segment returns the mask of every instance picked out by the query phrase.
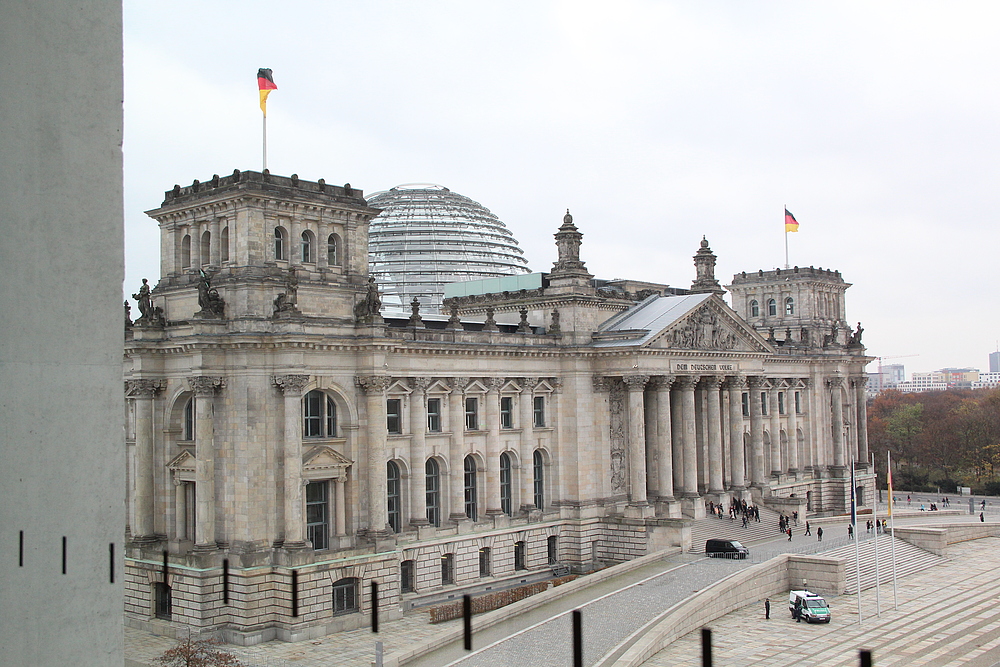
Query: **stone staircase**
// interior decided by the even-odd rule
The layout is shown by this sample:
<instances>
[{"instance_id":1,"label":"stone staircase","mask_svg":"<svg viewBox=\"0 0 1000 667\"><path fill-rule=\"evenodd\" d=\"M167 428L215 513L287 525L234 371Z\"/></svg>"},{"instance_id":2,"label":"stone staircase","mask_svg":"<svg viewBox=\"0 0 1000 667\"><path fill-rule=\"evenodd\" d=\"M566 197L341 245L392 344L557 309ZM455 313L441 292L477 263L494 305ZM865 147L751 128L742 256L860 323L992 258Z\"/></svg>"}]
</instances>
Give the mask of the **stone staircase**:
<instances>
[{"instance_id":1,"label":"stone staircase","mask_svg":"<svg viewBox=\"0 0 1000 667\"><path fill-rule=\"evenodd\" d=\"M742 527L742 517L731 521L727 513L721 519L710 516L695 522L691 529L691 553L703 553L707 539L736 539L746 546L766 540L771 540L781 536L778 527L780 514L761 505L760 510L760 523L752 520L747 528ZM799 527L793 526L793 531L800 534L805 522L800 518Z\"/></svg>"},{"instance_id":2,"label":"stone staircase","mask_svg":"<svg viewBox=\"0 0 1000 667\"><path fill-rule=\"evenodd\" d=\"M860 566L861 590L865 590L874 586L876 581L875 562L875 549L876 539L878 544L879 580L883 583L892 581L891 543L895 540L896 576L901 577L924 570L929 567L940 564L945 559L899 539L894 539L888 535L881 535L874 539L869 539L861 542L858 549ZM855 546L851 543L821 554L822 556L843 559L846 563L846 594L855 593L858 589L858 580L855 556Z\"/></svg>"}]
</instances>

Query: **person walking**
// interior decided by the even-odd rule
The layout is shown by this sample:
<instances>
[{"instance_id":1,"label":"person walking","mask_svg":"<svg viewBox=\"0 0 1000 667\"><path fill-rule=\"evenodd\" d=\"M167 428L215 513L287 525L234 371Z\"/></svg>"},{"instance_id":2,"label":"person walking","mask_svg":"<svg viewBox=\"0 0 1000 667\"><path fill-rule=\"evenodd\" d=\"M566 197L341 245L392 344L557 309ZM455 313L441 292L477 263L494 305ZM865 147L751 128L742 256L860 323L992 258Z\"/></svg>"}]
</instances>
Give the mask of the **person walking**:
<instances>
[{"instance_id":1,"label":"person walking","mask_svg":"<svg viewBox=\"0 0 1000 667\"><path fill-rule=\"evenodd\" d=\"M821 542L822 540L823 534L823 530L822 526L821 526L817 528L817 533L818 541Z\"/></svg>"},{"instance_id":2,"label":"person walking","mask_svg":"<svg viewBox=\"0 0 1000 667\"><path fill-rule=\"evenodd\" d=\"M803 533L807 536L812 536L810 525L809 521L805 521L805 533Z\"/></svg>"},{"instance_id":3,"label":"person walking","mask_svg":"<svg viewBox=\"0 0 1000 667\"><path fill-rule=\"evenodd\" d=\"M764 605L765 609L765 619L769 621L770 615L770 602L769 598L766 598L765 601Z\"/></svg>"},{"instance_id":4,"label":"person walking","mask_svg":"<svg viewBox=\"0 0 1000 667\"><path fill-rule=\"evenodd\" d=\"M853 528L853 524L848 523L848 534L849 538L853 539L854 530Z\"/></svg>"},{"instance_id":5,"label":"person walking","mask_svg":"<svg viewBox=\"0 0 1000 667\"><path fill-rule=\"evenodd\" d=\"M788 541L792 541L792 531L790 527L786 530L788 537Z\"/></svg>"},{"instance_id":6,"label":"person walking","mask_svg":"<svg viewBox=\"0 0 1000 667\"><path fill-rule=\"evenodd\" d=\"M981 522L984 522L984 514L981 512L979 517Z\"/></svg>"}]
</instances>

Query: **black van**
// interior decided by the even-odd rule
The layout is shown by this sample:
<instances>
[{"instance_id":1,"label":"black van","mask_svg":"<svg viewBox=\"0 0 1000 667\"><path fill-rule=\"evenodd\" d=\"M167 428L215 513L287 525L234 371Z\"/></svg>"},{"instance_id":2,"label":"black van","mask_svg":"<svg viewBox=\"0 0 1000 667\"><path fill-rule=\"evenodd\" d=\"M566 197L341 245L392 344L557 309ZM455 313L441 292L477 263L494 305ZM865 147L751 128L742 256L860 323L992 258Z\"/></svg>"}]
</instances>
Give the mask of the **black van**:
<instances>
[{"instance_id":1,"label":"black van","mask_svg":"<svg viewBox=\"0 0 1000 667\"><path fill-rule=\"evenodd\" d=\"M739 541L730 539L710 539L706 541L705 553L710 557L717 557L739 559L745 559L749 554L748 548L742 545Z\"/></svg>"}]
</instances>

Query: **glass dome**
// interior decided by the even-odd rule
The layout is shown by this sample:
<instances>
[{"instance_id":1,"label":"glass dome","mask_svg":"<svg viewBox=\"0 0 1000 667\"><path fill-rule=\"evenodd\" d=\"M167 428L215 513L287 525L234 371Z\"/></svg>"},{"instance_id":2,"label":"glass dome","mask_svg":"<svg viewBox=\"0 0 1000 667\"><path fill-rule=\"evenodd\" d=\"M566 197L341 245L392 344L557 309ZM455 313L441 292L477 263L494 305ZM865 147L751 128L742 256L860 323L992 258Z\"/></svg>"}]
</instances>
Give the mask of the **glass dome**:
<instances>
[{"instance_id":1,"label":"glass dome","mask_svg":"<svg viewBox=\"0 0 1000 667\"><path fill-rule=\"evenodd\" d=\"M476 201L438 185L411 184L397 186L387 191L375 193L368 198L368 204L383 211L370 223L369 238L370 271L385 293L398 295L403 304L409 304L415 296L421 302L421 312L440 312L445 285L449 283L528 273L527 262L516 240L501 220Z\"/></svg>"}]
</instances>

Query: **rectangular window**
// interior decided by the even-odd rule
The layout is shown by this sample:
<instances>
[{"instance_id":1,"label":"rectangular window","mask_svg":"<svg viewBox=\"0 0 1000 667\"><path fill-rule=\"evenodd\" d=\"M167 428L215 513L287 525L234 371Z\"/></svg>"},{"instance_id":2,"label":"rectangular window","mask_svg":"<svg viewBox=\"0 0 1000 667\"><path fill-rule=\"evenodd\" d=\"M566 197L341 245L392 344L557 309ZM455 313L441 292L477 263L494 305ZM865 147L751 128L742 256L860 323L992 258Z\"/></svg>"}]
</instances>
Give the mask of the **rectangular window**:
<instances>
[{"instance_id":1,"label":"rectangular window","mask_svg":"<svg viewBox=\"0 0 1000 667\"><path fill-rule=\"evenodd\" d=\"M315 550L328 549L329 521L328 481L323 481L306 483L306 510L307 538L312 544Z\"/></svg>"},{"instance_id":2,"label":"rectangular window","mask_svg":"<svg viewBox=\"0 0 1000 667\"><path fill-rule=\"evenodd\" d=\"M796 414L802 414L801 405L800 392L796 391L794 394L794 401L795 405L794 408Z\"/></svg>"},{"instance_id":3,"label":"rectangular window","mask_svg":"<svg viewBox=\"0 0 1000 667\"><path fill-rule=\"evenodd\" d=\"M466 429L474 431L478 429L478 398L466 398L465 403L465 407Z\"/></svg>"},{"instance_id":4,"label":"rectangular window","mask_svg":"<svg viewBox=\"0 0 1000 667\"><path fill-rule=\"evenodd\" d=\"M517 541L514 546L514 566L515 570L526 570L526 546L524 541Z\"/></svg>"},{"instance_id":5,"label":"rectangular window","mask_svg":"<svg viewBox=\"0 0 1000 667\"><path fill-rule=\"evenodd\" d=\"M501 429L513 429L513 401L512 397L506 396L500 398L500 413Z\"/></svg>"},{"instance_id":6,"label":"rectangular window","mask_svg":"<svg viewBox=\"0 0 1000 667\"><path fill-rule=\"evenodd\" d=\"M488 547L484 547L479 550L479 577L486 577L491 575L491 549Z\"/></svg>"},{"instance_id":7,"label":"rectangular window","mask_svg":"<svg viewBox=\"0 0 1000 667\"><path fill-rule=\"evenodd\" d=\"M414 560L406 560L401 563L400 573L401 593L407 593L414 591Z\"/></svg>"},{"instance_id":8,"label":"rectangular window","mask_svg":"<svg viewBox=\"0 0 1000 667\"><path fill-rule=\"evenodd\" d=\"M168 584L161 582L154 583L154 611L156 618L170 620L172 611L171 589Z\"/></svg>"},{"instance_id":9,"label":"rectangular window","mask_svg":"<svg viewBox=\"0 0 1000 667\"><path fill-rule=\"evenodd\" d=\"M760 396L761 398L761 413L764 417L768 415L768 407L767 392L761 392Z\"/></svg>"},{"instance_id":10,"label":"rectangular window","mask_svg":"<svg viewBox=\"0 0 1000 667\"><path fill-rule=\"evenodd\" d=\"M431 398L427 400L427 428L428 432L441 432L441 398Z\"/></svg>"},{"instance_id":11,"label":"rectangular window","mask_svg":"<svg viewBox=\"0 0 1000 667\"><path fill-rule=\"evenodd\" d=\"M392 434L399 434L402 432L401 425L401 399L388 399L386 405L386 420L388 432Z\"/></svg>"},{"instance_id":12,"label":"rectangular window","mask_svg":"<svg viewBox=\"0 0 1000 667\"><path fill-rule=\"evenodd\" d=\"M334 615L344 614L358 611L358 580L355 578L348 578L339 580L333 584L333 609Z\"/></svg>"},{"instance_id":13,"label":"rectangular window","mask_svg":"<svg viewBox=\"0 0 1000 667\"><path fill-rule=\"evenodd\" d=\"M555 536L549 536L547 539L547 561L549 565L554 565L558 563L558 538Z\"/></svg>"},{"instance_id":14,"label":"rectangular window","mask_svg":"<svg viewBox=\"0 0 1000 667\"><path fill-rule=\"evenodd\" d=\"M785 401L785 392L778 392L778 411L780 415L786 414Z\"/></svg>"},{"instance_id":15,"label":"rectangular window","mask_svg":"<svg viewBox=\"0 0 1000 667\"><path fill-rule=\"evenodd\" d=\"M540 428L545 427L545 396L536 396L533 400L533 424L535 428Z\"/></svg>"},{"instance_id":16,"label":"rectangular window","mask_svg":"<svg viewBox=\"0 0 1000 667\"><path fill-rule=\"evenodd\" d=\"M749 404L749 395L746 391L741 394L742 400L742 414L744 417L748 417L750 413Z\"/></svg>"},{"instance_id":17,"label":"rectangular window","mask_svg":"<svg viewBox=\"0 0 1000 667\"><path fill-rule=\"evenodd\" d=\"M441 556L441 583L445 585L454 583L454 554L448 554Z\"/></svg>"}]
</instances>

